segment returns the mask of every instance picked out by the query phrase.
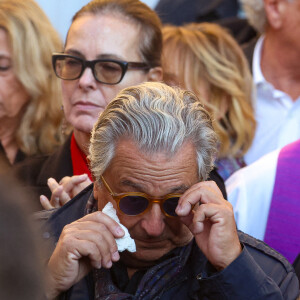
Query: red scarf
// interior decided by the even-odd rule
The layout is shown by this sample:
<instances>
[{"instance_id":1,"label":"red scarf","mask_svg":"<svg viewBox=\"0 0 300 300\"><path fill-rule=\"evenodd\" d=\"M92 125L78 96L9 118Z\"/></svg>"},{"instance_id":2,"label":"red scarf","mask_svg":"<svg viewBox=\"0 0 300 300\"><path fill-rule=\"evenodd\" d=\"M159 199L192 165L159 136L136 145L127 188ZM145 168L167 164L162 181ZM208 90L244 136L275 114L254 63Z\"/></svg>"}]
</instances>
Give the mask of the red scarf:
<instances>
[{"instance_id":1,"label":"red scarf","mask_svg":"<svg viewBox=\"0 0 300 300\"><path fill-rule=\"evenodd\" d=\"M78 146L73 133L71 139L71 143L70 147L72 164L73 170L73 175L78 175L87 174L89 177L91 181L93 181L91 173L89 169L86 155L82 151Z\"/></svg>"}]
</instances>

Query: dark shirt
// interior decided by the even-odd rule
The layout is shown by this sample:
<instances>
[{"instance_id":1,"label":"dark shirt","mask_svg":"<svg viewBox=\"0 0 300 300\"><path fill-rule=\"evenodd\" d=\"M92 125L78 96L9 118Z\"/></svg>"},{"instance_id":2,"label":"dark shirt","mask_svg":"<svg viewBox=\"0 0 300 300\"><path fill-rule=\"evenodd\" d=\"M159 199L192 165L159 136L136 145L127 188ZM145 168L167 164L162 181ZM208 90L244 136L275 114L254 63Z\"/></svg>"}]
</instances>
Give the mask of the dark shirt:
<instances>
[{"instance_id":1,"label":"dark shirt","mask_svg":"<svg viewBox=\"0 0 300 300\"><path fill-rule=\"evenodd\" d=\"M26 157L25 153L23 152L19 149L18 149L15 159L13 163L14 164L18 163L24 160ZM0 150L1 160L2 158L4 162L10 165L10 163L8 159L5 151L3 147L1 141L0 144Z\"/></svg>"},{"instance_id":2,"label":"dark shirt","mask_svg":"<svg viewBox=\"0 0 300 300\"><path fill-rule=\"evenodd\" d=\"M142 278L146 272L148 270L142 270L135 272L131 278L132 279L129 278L126 266L120 262L116 262L118 263L114 263L113 268L112 266L111 271L112 279L115 285L123 292L128 293L134 295Z\"/></svg>"},{"instance_id":3,"label":"dark shirt","mask_svg":"<svg viewBox=\"0 0 300 300\"><path fill-rule=\"evenodd\" d=\"M139 284L141 280L145 274L148 270L148 268L135 272L131 278L129 278L127 270L127 268L121 261L117 261L119 262L113 264L113 266L111 270L112 279L115 285L123 292L128 293L134 295L136 292ZM158 260L155 263L155 265L158 264L179 254L179 248L176 248L163 256Z\"/></svg>"}]
</instances>

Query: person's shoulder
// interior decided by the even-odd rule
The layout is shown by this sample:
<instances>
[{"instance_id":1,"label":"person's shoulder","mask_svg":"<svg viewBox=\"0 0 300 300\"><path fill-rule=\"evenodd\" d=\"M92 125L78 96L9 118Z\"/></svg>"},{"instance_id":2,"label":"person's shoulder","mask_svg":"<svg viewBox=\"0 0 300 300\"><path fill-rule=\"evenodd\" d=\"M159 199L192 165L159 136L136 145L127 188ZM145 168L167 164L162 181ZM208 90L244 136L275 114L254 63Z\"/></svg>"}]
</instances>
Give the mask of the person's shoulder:
<instances>
[{"instance_id":1,"label":"person's shoulder","mask_svg":"<svg viewBox=\"0 0 300 300\"><path fill-rule=\"evenodd\" d=\"M27 192L31 193L34 198L40 194L41 194L39 188L36 192L37 181L43 167L43 166L48 159L50 155L41 155L39 156L35 156L26 158L25 160L15 165L14 166L11 171L11 175L18 180L19 184L25 188ZM48 189L46 183L43 188L43 191Z\"/></svg>"},{"instance_id":2,"label":"person's shoulder","mask_svg":"<svg viewBox=\"0 0 300 300\"><path fill-rule=\"evenodd\" d=\"M282 271L282 275L290 272L294 273L294 270L292 266L283 255L282 255L274 249L269 246L264 242L249 235L243 232L239 231L238 233L240 241L247 249L250 254L254 259L266 273L272 273L276 268L278 272ZM280 275L279 273L276 275Z\"/></svg>"},{"instance_id":3,"label":"person's shoulder","mask_svg":"<svg viewBox=\"0 0 300 300\"><path fill-rule=\"evenodd\" d=\"M277 291L280 291L281 295L280 299L284 299L295 300L299 295L299 282L294 269L287 259L278 252L270 247L265 243L240 231L238 233L240 241L243 246L243 254L241 257L243 264L247 265L246 269L254 271L255 278L260 278L258 282L261 282L260 289L261 292L266 295L277 287ZM266 298L256 297L260 299L264 299ZM275 295L273 296L277 299Z\"/></svg>"},{"instance_id":4,"label":"person's shoulder","mask_svg":"<svg viewBox=\"0 0 300 300\"><path fill-rule=\"evenodd\" d=\"M277 161L280 149L278 149L267 154L262 157L253 163L247 166L240 169L234 173L226 180L225 184L228 192L228 187L233 186L237 186L243 183L246 185L253 183L256 184L262 180L264 180L269 177L275 174Z\"/></svg>"},{"instance_id":5,"label":"person's shoulder","mask_svg":"<svg viewBox=\"0 0 300 300\"><path fill-rule=\"evenodd\" d=\"M238 202L243 203L248 202L252 210L260 209L262 203L267 204L271 199L272 192L274 186L277 162L279 151L278 149L266 155L257 161L237 171L226 180L225 184L229 202L237 209ZM245 211L245 217L248 218L248 212ZM239 209L244 206L244 203Z\"/></svg>"},{"instance_id":6,"label":"person's shoulder","mask_svg":"<svg viewBox=\"0 0 300 300\"><path fill-rule=\"evenodd\" d=\"M70 150L70 139L67 139L64 144L57 148L53 153L46 155L42 155L30 157L26 159L22 162L15 165L12 171L13 175L20 181L20 183L26 186L47 186L47 181L50 176L58 180L65 176L71 176L73 172L72 169L72 164Z\"/></svg>"}]
</instances>

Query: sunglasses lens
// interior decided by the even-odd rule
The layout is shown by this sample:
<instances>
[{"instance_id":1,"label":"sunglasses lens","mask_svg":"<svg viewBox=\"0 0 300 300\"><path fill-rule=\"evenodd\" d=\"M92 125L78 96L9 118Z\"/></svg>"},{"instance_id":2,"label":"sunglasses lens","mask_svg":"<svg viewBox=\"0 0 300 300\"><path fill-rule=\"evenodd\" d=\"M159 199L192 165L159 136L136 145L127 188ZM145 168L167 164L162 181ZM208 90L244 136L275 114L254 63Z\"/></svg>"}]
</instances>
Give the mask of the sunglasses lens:
<instances>
[{"instance_id":1,"label":"sunglasses lens","mask_svg":"<svg viewBox=\"0 0 300 300\"><path fill-rule=\"evenodd\" d=\"M147 199L145 197L139 196L126 196L122 198L121 199L119 203L119 207L121 211L128 215L133 215L131 216L137 215L141 213L147 209L149 203Z\"/></svg>"},{"instance_id":2,"label":"sunglasses lens","mask_svg":"<svg viewBox=\"0 0 300 300\"><path fill-rule=\"evenodd\" d=\"M163 208L166 213L171 216L177 216L176 212L175 211L178 204L179 198L180 197L170 197L172 198L168 198L163 204Z\"/></svg>"}]
</instances>

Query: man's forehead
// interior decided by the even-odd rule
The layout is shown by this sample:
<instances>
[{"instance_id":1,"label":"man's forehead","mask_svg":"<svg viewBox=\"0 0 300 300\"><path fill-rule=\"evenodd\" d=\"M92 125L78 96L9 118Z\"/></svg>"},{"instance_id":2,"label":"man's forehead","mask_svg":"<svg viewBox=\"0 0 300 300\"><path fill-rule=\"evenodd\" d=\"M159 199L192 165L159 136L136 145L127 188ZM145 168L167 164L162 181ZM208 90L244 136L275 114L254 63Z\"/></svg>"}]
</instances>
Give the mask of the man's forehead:
<instances>
[{"instance_id":1,"label":"man's forehead","mask_svg":"<svg viewBox=\"0 0 300 300\"><path fill-rule=\"evenodd\" d=\"M178 160L185 157L196 158L197 154L195 149L194 144L188 141L184 142L173 154L168 150L162 150L160 149L156 151L151 149L153 149L153 147L149 150L147 150L147 146L143 147L139 147L138 142L134 141L131 137L121 139L116 143L115 152L113 159L117 160L121 160L125 157L130 158L140 159L146 161L157 161L161 160L163 161L170 162Z\"/></svg>"},{"instance_id":2,"label":"man's forehead","mask_svg":"<svg viewBox=\"0 0 300 300\"><path fill-rule=\"evenodd\" d=\"M127 180L127 178L136 178L134 179L143 178L146 182L148 178L151 181L169 181L176 180L176 178L187 176L191 178L198 177L198 173L197 158L195 148L192 143L185 143L175 154L171 154L165 151L161 151L150 154L141 150L134 141L130 139L118 141L115 150L115 154L110 164L104 173L119 179L118 181L122 179Z\"/></svg>"}]
</instances>

